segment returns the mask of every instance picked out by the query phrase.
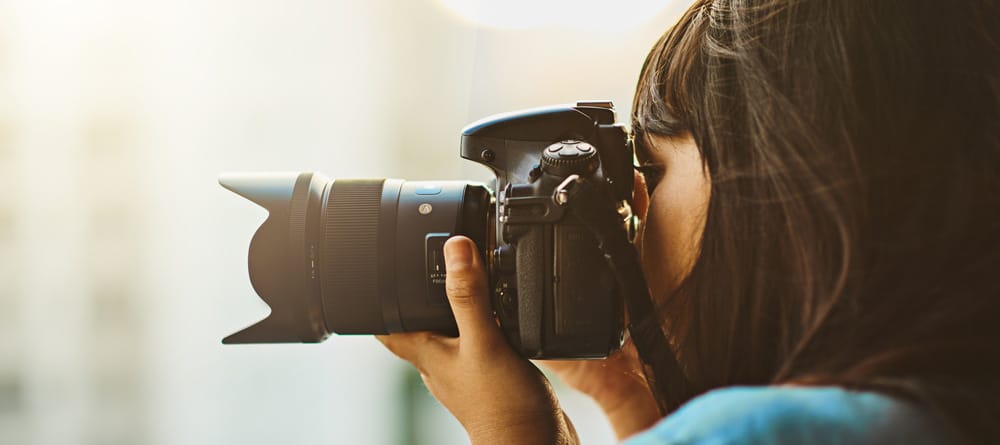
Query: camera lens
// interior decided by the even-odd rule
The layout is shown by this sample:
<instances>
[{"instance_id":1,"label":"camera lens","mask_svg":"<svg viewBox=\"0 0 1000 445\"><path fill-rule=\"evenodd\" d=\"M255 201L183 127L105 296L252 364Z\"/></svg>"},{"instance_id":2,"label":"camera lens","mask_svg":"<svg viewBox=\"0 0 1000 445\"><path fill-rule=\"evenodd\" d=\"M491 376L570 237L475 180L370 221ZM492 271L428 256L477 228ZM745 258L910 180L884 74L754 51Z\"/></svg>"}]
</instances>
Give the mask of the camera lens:
<instances>
[{"instance_id":1,"label":"camera lens","mask_svg":"<svg viewBox=\"0 0 1000 445\"><path fill-rule=\"evenodd\" d=\"M419 330L454 331L454 322L444 291L443 241L454 234L470 236L483 250L491 248L486 235L490 209L489 192L484 186L460 181L435 181L421 182L386 179L331 180L315 173L225 175L219 179L222 186L266 208L270 214L253 237L249 251L249 273L254 289L271 308L271 314L261 322L225 338L223 343L298 342L319 342L333 332L341 334L371 334Z\"/></svg>"}]
</instances>

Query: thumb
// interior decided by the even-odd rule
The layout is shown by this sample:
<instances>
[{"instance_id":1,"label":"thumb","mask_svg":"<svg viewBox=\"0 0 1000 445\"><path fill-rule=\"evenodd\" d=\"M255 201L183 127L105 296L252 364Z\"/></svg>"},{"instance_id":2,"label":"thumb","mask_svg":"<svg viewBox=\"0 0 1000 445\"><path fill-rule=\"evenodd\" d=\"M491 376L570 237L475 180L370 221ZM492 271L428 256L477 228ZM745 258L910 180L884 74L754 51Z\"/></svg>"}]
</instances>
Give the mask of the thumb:
<instances>
[{"instance_id":1,"label":"thumb","mask_svg":"<svg viewBox=\"0 0 1000 445\"><path fill-rule=\"evenodd\" d=\"M489 343L499 335L499 330L496 324L487 293L486 276L478 250L474 242L465 236L456 236L447 240L443 247L446 266L446 280L445 287L449 302L456 320L460 338L473 344Z\"/></svg>"}]
</instances>

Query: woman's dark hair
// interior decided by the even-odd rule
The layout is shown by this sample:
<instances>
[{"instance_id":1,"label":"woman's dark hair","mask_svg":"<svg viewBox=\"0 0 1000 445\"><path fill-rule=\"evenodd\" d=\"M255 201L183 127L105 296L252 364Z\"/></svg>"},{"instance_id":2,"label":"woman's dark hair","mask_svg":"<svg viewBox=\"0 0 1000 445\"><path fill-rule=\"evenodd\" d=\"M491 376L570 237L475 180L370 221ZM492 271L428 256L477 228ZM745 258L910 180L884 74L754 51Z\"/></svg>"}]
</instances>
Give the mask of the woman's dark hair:
<instances>
[{"instance_id":1,"label":"woman's dark hair","mask_svg":"<svg viewBox=\"0 0 1000 445\"><path fill-rule=\"evenodd\" d=\"M694 136L711 181L711 195L698 259L680 289L656 298L662 321L686 379L663 383L672 408L709 389L730 385L779 384L832 385L883 392L918 403L970 438L1000 440L1000 34L1000 7L996 1L864 0L701 0L655 45L642 71L633 107L633 126L640 143L651 134Z\"/></svg>"}]
</instances>

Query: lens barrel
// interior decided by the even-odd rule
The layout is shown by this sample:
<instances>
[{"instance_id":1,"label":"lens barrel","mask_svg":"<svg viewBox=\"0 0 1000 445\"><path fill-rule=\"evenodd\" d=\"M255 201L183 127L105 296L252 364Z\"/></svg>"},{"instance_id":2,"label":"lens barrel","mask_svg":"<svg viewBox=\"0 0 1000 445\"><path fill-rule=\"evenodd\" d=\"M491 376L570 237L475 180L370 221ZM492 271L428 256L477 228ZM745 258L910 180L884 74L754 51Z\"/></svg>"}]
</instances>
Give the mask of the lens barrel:
<instances>
[{"instance_id":1,"label":"lens barrel","mask_svg":"<svg viewBox=\"0 0 1000 445\"><path fill-rule=\"evenodd\" d=\"M256 292L271 308L271 314L260 322L224 339L223 343L320 342L332 332L343 334L372 334L420 330L454 331L454 321L444 291L443 242L456 233L471 237L483 250L492 248L487 239L486 229L491 210L489 191L482 185L456 181L418 182L387 179L329 180L321 175L307 172L298 174L259 174L227 175L220 178L222 186L264 207L270 214L253 237L249 251L249 276Z\"/></svg>"}]
</instances>

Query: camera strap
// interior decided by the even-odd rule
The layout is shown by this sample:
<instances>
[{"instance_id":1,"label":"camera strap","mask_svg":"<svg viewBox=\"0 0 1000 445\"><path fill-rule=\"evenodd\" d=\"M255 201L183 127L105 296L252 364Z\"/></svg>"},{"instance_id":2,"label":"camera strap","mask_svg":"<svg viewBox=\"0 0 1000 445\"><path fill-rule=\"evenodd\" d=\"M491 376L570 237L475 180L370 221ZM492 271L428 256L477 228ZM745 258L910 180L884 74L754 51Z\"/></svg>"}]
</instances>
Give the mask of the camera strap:
<instances>
[{"instance_id":1,"label":"camera strap","mask_svg":"<svg viewBox=\"0 0 1000 445\"><path fill-rule=\"evenodd\" d=\"M615 202L608 188L602 184L578 178L571 184L567 180L562 200L568 211L583 223L595 237L607 263L613 272L618 287L624 299L629 316L628 330L643 365L643 373L661 412L664 416L685 400L689 383L663 330L649 292L637 253L622 222L622 217L613 206Z\"/></svg>"}]
</instances>

